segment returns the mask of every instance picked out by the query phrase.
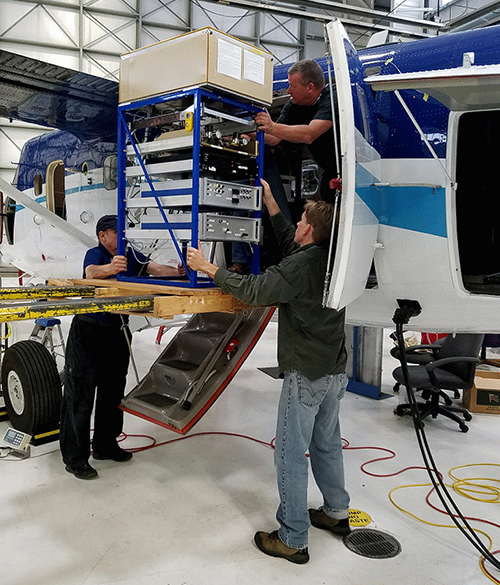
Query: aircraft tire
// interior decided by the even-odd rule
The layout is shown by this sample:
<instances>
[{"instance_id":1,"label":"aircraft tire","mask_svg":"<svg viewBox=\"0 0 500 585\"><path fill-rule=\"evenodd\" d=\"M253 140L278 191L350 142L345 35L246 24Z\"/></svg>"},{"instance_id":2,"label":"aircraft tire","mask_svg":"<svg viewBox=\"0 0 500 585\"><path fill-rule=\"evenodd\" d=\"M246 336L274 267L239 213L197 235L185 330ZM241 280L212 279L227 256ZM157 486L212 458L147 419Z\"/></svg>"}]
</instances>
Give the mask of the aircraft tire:
<instances>
[{"instance_id":1,"label":"aircraft tire","mask_svg":"<svg viewBox=\"0 0 500 585\"><path fill-rule=\"evenodd\" d=\"M33 436L58 429L62 394L60 377L57 370L56 362L46 347L38 342L30 340L23 340L12 345L5 353L2 364L1 373L2 388L7 412L10 422L14 428Z\"/></svg>"}]
</instances>

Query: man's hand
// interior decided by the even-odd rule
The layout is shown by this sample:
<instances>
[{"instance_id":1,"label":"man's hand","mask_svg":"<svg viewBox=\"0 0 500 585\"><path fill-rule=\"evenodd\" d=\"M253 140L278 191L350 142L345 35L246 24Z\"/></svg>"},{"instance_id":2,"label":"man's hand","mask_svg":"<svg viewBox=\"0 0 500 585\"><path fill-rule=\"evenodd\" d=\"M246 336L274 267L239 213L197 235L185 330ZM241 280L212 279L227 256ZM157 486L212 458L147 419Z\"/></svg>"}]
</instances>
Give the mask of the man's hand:
<instances>
[{"instance_id":1,"label":"man's hand","mask_svg":"<svg viewBox=\"0 0 500 585\"><path fill-rule=\"evenodd\" d=\"M193 270L203 272L213 279L218 269L218 267L207 261L203 253L199 243L199 248L189 247L187 249L187 254L186 258L188 266Z\"/></svg>"},{"instance_id":2,"label":"man's hand","mask_svg":"<svg viewBox=\"0 0 500 585\"><path fill-rule=\"evenodd\" d=\"M280 212L280 209L274 198L269 185L264 179L261 179L261 184L263 188L263 202L266 206L270 215L273 216Z\"/></svg>"},{"instance_id":3,"label":"man's hand","mask_svg":"<svg viewBox=\"0 0 500 585\"><path fill-rule=\"evenodd\" d=\"M127 259L125 256L117 255L115 256L114 256L111 262L112 272L112 274L117 274L127 269Z\"/></svg>"},{"instance_id":4,"label":"man's hand","mask_svg":"<svg viewBox=\"0 0 500 585\"><path fill-rule=\"evenodd\" d=\"M258 127L258 129L263 131L268 134L274 134L273 129L275 124L266 108L264 111L257 113L255 117L255 121Z\"/></svg>"}]
</instances>

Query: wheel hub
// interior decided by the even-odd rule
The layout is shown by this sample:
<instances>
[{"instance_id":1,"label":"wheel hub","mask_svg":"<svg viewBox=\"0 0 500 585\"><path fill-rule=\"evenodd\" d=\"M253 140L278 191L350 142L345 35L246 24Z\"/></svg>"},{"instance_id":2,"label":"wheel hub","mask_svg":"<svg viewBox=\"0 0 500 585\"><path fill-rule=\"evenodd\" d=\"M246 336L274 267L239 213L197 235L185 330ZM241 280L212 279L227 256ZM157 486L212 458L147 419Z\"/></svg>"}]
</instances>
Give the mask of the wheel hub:
<instances>
[{"instance_id":1,"label":"wheel hub","mask_svg":"<svg viewBox=\"0 0 500 585\"><path fill-rule=\"evenodd\" d=\"M24 411L25 407L25 403L24 394L21 381L15 371L11 370L8 375L7 382L7 387L8 393L12 407L17 415L22 415Z\"/></svg>"}]
</instances>

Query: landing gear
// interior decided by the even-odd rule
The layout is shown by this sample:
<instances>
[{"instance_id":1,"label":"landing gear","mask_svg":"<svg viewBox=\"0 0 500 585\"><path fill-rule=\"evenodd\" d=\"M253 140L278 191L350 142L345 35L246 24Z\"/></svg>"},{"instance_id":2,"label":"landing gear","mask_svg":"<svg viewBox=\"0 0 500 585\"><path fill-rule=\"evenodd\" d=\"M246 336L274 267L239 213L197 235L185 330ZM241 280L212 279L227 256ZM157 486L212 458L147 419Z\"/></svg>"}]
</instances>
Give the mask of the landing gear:
<instances>
[{"instance_id":1,"label":"landing gear","mask_svg":"<svg viewBox=\"0 0 500 585\"><path fill-rule=\"evenodd\" d=\"M62 394L60 377L54 359L45 346L37 342L29 340L24 340L14 344L6 351L2 362L1 375L2 390L9 419L13 427L30 435L35 436L53 431L58 429Z\"/></svg>"}]
</instances>

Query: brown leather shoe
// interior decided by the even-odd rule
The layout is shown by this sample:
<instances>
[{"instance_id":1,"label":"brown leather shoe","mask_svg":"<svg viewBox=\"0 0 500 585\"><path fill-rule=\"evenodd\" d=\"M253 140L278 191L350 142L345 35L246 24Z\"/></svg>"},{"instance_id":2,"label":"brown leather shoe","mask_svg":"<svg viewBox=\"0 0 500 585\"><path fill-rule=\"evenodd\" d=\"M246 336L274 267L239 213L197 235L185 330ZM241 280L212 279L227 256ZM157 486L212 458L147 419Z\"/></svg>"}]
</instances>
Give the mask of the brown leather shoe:
<instances>
[{"instance_id":1,"label":"brown leather shoe","mask_svg":"<svg viewBox=\"0 0 500 585\"><path fill-rule=\"evenodd\" d=\"M310 557L309 556L307 547L300 549L295 549L287 546L281 541L277 530L270 533L262 532L257 532L254 537L255 544L261 551L270 556L283 558L295 564L304 564L308 562Z\"/></svg>"},{"instance_id":2,"label":"brown leather shoe","mask_svg":"<svg viewBox=\"0 0 500 585\"><path fill-rule=\"evenodd\" d=\"M315 527L327 530L337 535L348 535L351 531L349 524L349 518L339 520L332 518L325 513L322 508L316 510L312 509L308 509L311 524Z\"/></svg>"}]
</instances>

